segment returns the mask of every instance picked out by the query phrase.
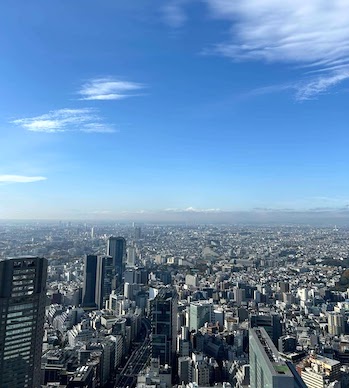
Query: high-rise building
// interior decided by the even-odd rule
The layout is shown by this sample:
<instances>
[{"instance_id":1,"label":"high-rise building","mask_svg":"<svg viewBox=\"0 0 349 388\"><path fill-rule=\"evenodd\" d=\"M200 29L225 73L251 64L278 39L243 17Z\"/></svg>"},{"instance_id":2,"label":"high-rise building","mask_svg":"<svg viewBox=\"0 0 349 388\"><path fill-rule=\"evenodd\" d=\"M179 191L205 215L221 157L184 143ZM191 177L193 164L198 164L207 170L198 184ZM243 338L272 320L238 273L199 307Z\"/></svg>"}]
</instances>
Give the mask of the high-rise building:
<instances>
[{"instance_id":1,"label":"high-rise building","mask_svg":"<svg viewBox=\"0 0 349 388\"><path fill-rule=\"evenodd\" d=\"M141 227L139 226L135 226L134 229L134 234L135 240L137 240L141 239Z\"/></svg>"},{"instance_id":2,"label":"high-rise building","mask_svg":"<svg viewBox=\"0 0 349 388\"><path fill-rule=\"evenodd\" d=\"M84 262L84 277L82 295L82 307L92 308L96 307L95 299L96 289L96 285L97 263L97 255L86 255Z\"/></svg>"},{"instance_id":3,"label":"high-rise building","mask_svg":"<svg viewBox=\"0 0 349 388\"><path fill-rule=\"evenodd\" d=\"M210 367L206 360L204 358L202 353L195 353L195 351L192 355L192 360L191 369L189 373L189 378L191 382L195 383L199 386L209 386L210 384Z\"/></svg>"},{"instance_id":4,"label":"high-rise building","mask_svg":"<svg viewBox=\"0 0 349 388\"><path fill-rule=\"evenodd\" d=\"M127 266L132 267L136 266L135 265L136 259L136 251L135 247L128 247L127 250Z\"/></svg>"},{"instance_id":5,"label":"high-rise building","mask_svg":"<svg viewBox=\"0 0 349 388\"><path fill-rule=\"evenodd\" d=\"M281 319L280 315L273 313L269 314L252 315L250 319L250 328L259 327L263 327L266 331L273 342L275 346L278 346L278 339L282 336L283 332L282 326Z\"/></svg>"},{"instance_id":6,"label":"high-rise building","mask_svg":"<svg viewBox=\"0 0 349 388\"><path fill-rule=\"evenodd\" d=\"M5 388L35 388L40 387L41 360L46 294L47 260L39 257L22 257L0 260L0 387Z\"/></svg>"},{"instance_id":7,"label":"high-rise building","mask_svg":"<svg viewBox=\"0 0 349 388\"><path fill-rule=\"evenodd\" d=\"M112 256L115 269L116 273L117 287L121 285L126 262L126 240L122 237L109 237L107 245L107 255Z\"/></svg>"},{"instance_id":8,"label":"high-rise building","mask_svg":"<svg viewBox=\"0 0 349 388\"><path fill-rule=\"evenodd\" d=\"M280 356L275 346L271 340L265 329L263 327L259 328L251 328L249 331L249 348L250 370L250 388L281 388L296 388L294 387L306 388L306 386L295 370L291 370L292 366L281 360Z\"/></svg>"},{"instance_id":9,"label":"high-rise building","mask_svg":"<svg viewBox=\"0 0 349 388\"><path fill-rule=\"evenodd\" d=\"M175 289L168 287L162 287L159 291L155 298L150 303L150 307L151 309L150 314L152 330L152 358L160 358L160 365L174 365L174 361L176 349L177 329L178 296Z\"/></svg>"},{"instance_id":10,"label":"high-rise building","mask_svg":"<svg viewBox=\"0 0 349 388\"><path fill-rule=\"evenodd\" d=\"M112 292L113 288L113 284L115 277L115 269L112 256L99 256L97 259L96 282L95 291L95 302L98 308L102 310L105 306L105 302L109 299L109 297Z\"/></svg>"},{"instance_id":11,"label":"high-rise building","mask_svg":"<svg viewBox=\"0 0 349 388\"><path fill-rule=\"evenodd\" d=\"M213 323L213 304L208 301L195 301L190 303L189 322L189 330L191 331L193 330L198 331L202 327L203 327L205 323Z\"/></svg>"},{"instance_id":12,"label":"high-rise building","mask_svg":"<svg viewBox=\"0 0 349 388\"><path fill-rule=\"evenodd\" d=\"M345 319L344 315L336 312L329 312L328 315L328 331L330 335L336 336L340 336L341 334L345 334Z\"/></svg>"},{"instance_id":13,"label":"high-rise building","mask_svg":"<svg viewBox=\"0 0 349 388\"><path fill-rule=\"evenodd\" d=\"M278 291L281 293L288 293L290 289L289 287L289 283L284 281L279 281L277 284Z\"/></svg>"}]
</instances>

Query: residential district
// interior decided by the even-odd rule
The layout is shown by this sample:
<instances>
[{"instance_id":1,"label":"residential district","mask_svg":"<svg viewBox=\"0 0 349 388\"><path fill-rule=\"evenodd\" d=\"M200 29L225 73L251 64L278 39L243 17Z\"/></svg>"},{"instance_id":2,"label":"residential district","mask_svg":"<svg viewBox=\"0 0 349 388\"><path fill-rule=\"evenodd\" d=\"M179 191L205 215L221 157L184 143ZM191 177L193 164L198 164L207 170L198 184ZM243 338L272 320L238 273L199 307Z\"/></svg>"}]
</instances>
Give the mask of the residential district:
<instances>
[{"instance_id":1,"label":"residential district","mask_svg":"<svg viewBox=\"0 0 349 388\"><path fill-rule=\"evenodd\" d=\"M287 226L167 225L55 222L49 223L21 222L0 224L0 388L137 387L141 388L192 387L227 387L248 388L287 387L332 388L349 387L349 229L333 227Z\"/></svg>"}]
</instances>

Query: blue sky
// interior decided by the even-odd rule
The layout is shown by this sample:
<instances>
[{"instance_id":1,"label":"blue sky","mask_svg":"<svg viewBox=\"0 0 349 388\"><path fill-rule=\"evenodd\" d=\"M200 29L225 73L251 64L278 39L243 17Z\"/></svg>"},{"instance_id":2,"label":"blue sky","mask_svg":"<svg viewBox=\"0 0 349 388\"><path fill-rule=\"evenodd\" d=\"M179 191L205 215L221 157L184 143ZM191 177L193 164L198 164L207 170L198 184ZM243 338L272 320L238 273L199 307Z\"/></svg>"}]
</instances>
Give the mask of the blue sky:
<instances>
[{"instance_id":1,"label":"blue sky","mask_svg":"<svg viewBox=\"0 0 349 388\"><path fill-rule=\"evenodd\" d=\"M52 0L16 1L4 0L0 15L0 129L0 218L131 218L146 214L164 219L176 213L215 214L259 209L307 211L313 209L345 209L349 203L348 152L349 7L345 1L210 0L128 1Z\"/></svg>"}]
</instances>

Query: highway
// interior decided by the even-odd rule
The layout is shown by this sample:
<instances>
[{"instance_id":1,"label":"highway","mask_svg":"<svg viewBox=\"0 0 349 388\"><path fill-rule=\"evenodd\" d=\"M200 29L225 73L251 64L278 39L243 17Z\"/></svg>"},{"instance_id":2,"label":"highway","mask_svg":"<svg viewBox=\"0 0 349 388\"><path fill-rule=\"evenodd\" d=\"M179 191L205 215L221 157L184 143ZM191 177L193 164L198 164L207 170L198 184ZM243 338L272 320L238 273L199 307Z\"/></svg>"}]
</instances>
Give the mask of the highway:
<instances>
[{"instance_id":1,"label":"highway","mask_svg":"<svg viewBox=\"0 0 349 388\"><path fill-rule=\"evenodd\" d=\"M150 321L146 318L142 318L142 324L145 330L145 338L142 344L132 353L123 369L120 374L117 378L114 388L132 388L136 385L137 377L138 373L145 368L149 360L151 351L151 341L150 343L151 326Z\"/></svg>"}]
</instances>

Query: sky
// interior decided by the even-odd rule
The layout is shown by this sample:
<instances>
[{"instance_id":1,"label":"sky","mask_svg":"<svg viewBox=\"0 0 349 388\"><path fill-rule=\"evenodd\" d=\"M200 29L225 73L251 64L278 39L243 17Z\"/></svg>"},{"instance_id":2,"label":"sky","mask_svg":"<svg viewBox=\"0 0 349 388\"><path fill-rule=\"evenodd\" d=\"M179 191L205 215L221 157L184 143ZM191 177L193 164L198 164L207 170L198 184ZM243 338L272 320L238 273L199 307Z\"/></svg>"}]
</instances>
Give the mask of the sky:
<instances>
[{"instance_id":1,"label":"sky","mask_svg":"<svg viewBox=\"0 0 349 388\"><path fill-rule=\"evenodd\" d=\"M97 0L4 0L0 7L0 219L123 219L182 220L191 217L202 220L237 220L241 214L253 219L278 218L327 213L325 219L349 220L348 94L349 90L349 3L345 0L191 0Z\"/></svg>"}]
</instances>

